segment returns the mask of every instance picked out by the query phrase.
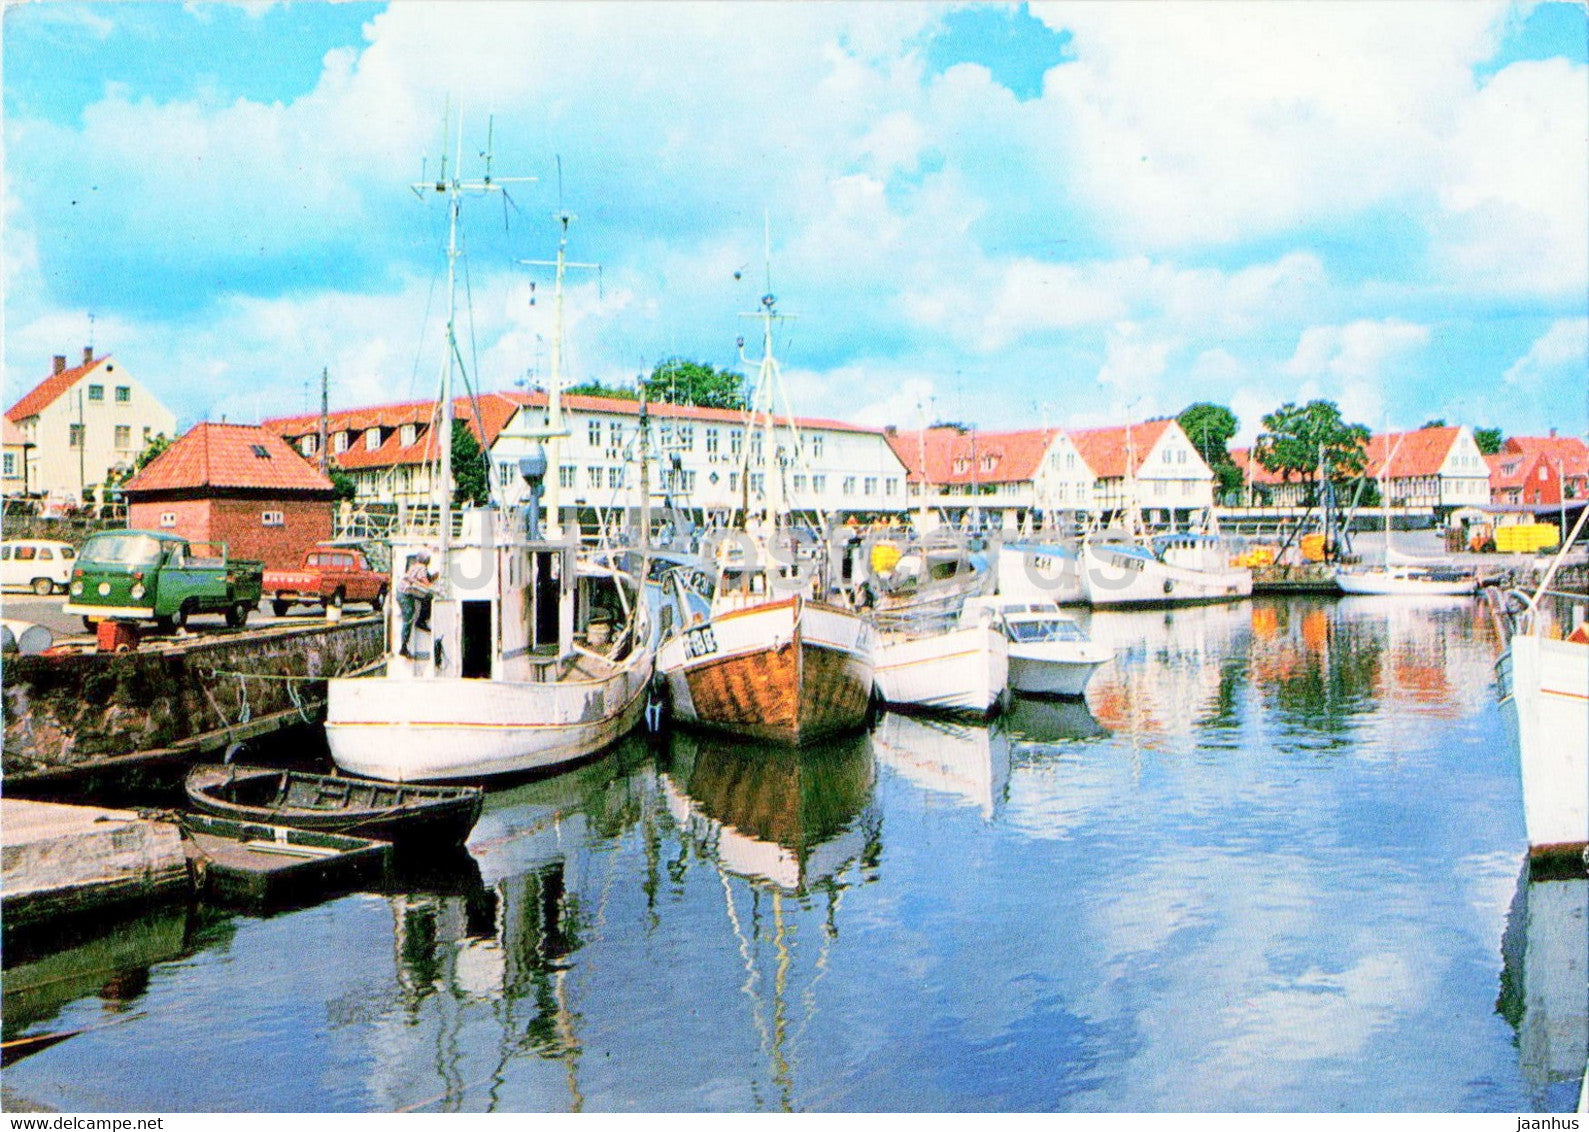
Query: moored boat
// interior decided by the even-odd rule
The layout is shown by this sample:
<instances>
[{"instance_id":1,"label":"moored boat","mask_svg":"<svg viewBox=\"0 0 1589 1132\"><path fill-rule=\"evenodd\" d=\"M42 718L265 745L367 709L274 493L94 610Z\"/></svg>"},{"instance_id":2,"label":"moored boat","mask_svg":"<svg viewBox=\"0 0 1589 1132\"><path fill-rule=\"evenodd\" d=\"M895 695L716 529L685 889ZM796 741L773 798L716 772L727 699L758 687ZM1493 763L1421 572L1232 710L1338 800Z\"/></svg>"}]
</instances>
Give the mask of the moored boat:
<instances>
[{"instance_id":1,"label":"moored boat","mask_svg":"<svg viewBox=\"0 0 1589 1132\"><path fill-rule=\"evenodd\" d=\"M1472 595L1478 585L1472 572L1438 564L1388 560L1384 565L1341 569L1334 573L1335 583L1342 592L1351 595L1454 596Z\"/></svg>"},{"instance_id":2,"label":"moored boat","mask_svg":"<svg viewBox=\"0 0 1589 1132\"><path fill-rule=\"evenodd\" d=\"M392 846L376 839L211 816L207 814L185 814L180 820L200 892L209 899L259 908L297 904L379 883L390 866Z\"/></svg>"},{"instance_id":3,"label":"moored boat","mask_svg":"<svg viewBox=\"0 0 1589 1132\"><path fill-rule=\"evenodd\" d=\"M1114 657L1111 647L1092 640L1075 619L1061 612L1055 603L1011 601L998 598L976 598L969 601L961 618L969 620L989 615L1007 638L1009 687L1014 691L1032 694L1080 697L1096 669Z\"/></svg>"},{"instance_id":4,"label":"moored boat","mask_svg":"<svg viewBox=\"0 0 1589 1132\"><path fill-rule=\"evenodd\" d=\"M1233 565L1219 540L1213 536L1183 533L1158 537L1147 543L1105 537L1087 540L1082 552L1082 571L1089 603L1096 608L1149 605L1174 605L1235 600L1251 596L1253 582L1251 569Z\"/></svg>"},{"instance_id":5,"label":"moored boat","mask_svg":"<svg viewBox=\"0 0 1589 1132\"><path fill-rule=\"evenodd\" d=\"M185 781L186 795L195 809L217 817L409 843L461 844L481 813L483 792L476 787L398 784L274 768L207 764L192 768Z\"/></svg>"}]
</instances>

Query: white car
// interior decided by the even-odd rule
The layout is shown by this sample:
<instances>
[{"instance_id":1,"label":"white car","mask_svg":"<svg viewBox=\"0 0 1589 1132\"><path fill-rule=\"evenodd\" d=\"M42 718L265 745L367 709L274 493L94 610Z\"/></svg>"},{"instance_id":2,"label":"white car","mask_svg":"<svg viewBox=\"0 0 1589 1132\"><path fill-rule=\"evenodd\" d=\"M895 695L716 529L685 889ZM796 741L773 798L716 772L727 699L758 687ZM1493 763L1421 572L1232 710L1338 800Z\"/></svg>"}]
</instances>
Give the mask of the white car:
<instances>
[{"instance_id":1,"label":"white car","mask_svg":"<svg viewBox=\"0 0 1589 1132\"><path fill-rule=\"evenodd\" d=\"M0 543L0 588L7 590L28 589L41 596L67 589L76 556L75 548L68 543L44 540L17 540Z\"/></svg>"}]
</instances>

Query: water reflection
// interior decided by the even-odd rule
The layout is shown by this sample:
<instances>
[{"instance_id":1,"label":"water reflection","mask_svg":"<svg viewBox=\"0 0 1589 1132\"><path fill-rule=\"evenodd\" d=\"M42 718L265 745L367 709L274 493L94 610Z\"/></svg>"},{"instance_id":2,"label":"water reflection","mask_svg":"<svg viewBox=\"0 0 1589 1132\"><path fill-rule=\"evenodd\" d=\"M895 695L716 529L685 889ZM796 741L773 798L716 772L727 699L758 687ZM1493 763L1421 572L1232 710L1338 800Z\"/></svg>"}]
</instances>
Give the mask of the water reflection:
<instances>
[{"instance_id":1,"label":"water reflection","mask_svg":"<svg viewBox=\"0 0 1589 1132\"><path fill-rule=\"evenodd\" d=\"M924 789L958 798L978 808L984 820L990 820L1003 803L1010 770L1010 737L1001 725L933 718L894 712L882 712L872 732L873 748L878 761ZM1079 708L1085 714L1085 706L1067 702L1064 707Z\"/></svg>"},{"instance_id":2,"label":"water reflection","mask_svg":"<svg viewBox=\"0 0 1589 1132\"><path fill-rule=\"evenodd\" d=\"M1502 940L1503 968L1497 1010L1516 1031L1519 1062L1525 1079L1535 1087L1564 1086L1561 1102L1576 1100L1576 1085L1583 1077L1589 1052L1589 878L1531 879L1525 863Z\"/></svg>"},{"instance_id":3,"label":"water reflection","mask_svg":"<svg viewBox=\"0 0 1589 1132\"><path fill-rule=\"evenodd\" d=\"M672 741L662 786L671 816L692 840L698 851L735 875L797 894L831 881L850 863L875 856L881 821L871 803L875 772L870 741L863 732L798 750L762 749L718 739L681 734Z\"/></svg>"},{"instance_id":4,"label":"water reflection","mask_svg":"<svg viewBox=\"0 0 1589 1132\"><path fill-rule=\"evenodd\" d=\"M999 721L1012 740L1025 744L1052 745L1103 738L1111 733L1094 715L1086 700L1042 698L1027 696L1014 696Z\"/></svg>"}]
</instances>

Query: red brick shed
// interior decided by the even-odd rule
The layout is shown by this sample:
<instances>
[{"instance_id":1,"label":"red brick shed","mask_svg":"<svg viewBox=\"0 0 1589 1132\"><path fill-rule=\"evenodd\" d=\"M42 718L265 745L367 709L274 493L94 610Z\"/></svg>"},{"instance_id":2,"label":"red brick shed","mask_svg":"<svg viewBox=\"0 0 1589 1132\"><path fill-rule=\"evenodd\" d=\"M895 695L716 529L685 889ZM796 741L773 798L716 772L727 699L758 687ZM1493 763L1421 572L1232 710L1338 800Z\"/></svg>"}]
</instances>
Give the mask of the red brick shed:
<instances>
[{"instance_id":1,"label":"red brick shed","mask_svg":"<svg viewBox=\"0 0 1589 1132\"><path fill-rule=\"evenodd\" d=\"M232 556L265 561L267 568L290 568L300 564L304 550L331 537L334 490L330 480L275 433L258 426L199 423L125 485L129 528L174 532L193 540L226 543Z\"/></svg>"}]
</instances>

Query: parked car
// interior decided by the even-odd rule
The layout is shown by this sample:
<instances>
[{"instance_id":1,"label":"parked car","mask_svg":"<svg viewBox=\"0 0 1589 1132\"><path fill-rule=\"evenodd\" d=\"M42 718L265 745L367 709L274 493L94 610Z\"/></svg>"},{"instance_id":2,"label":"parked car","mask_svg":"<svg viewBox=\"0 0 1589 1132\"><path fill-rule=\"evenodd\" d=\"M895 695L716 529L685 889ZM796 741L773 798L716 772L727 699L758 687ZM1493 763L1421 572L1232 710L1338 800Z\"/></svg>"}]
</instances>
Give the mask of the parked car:
<instances>
[{"instance_id":1,"label":"parked car","mask_svg":"<svg viewBox=\"0 0 1589 1132\"><path fill-rule=\"evenodd\" d=\"M387 593L388 581L384 573L372 569L365 554L359 549L322 544L306 552L302 566L296 570L266 570L263 579L264 593L271 598L273 613L283 617L294 604L304 604L340 607L347 602L368 603L376 612L383 608Z\"/></svg>"},{"instance_id":2,"label":"parked car","mask_svg":"<svg viewBox=\"0 0 1589 1132\"><path fill-rule=\"evenodd\" d=\"M115 531L96 534L84 544L73 570L65 612L82 616L86 627L101 619L131 620L152 619L165 632L184 625L193 614L221 613L229 626L241 627L261 599L263 563L229 558L225 544L195 542L165 532Z\"/></svg>"},{"instance_id":3,"label":"parked car","mask_svg":"<svg viewBox=\"0 0 1589 1132\"><path fill-rule=\"evenodd\" d=\"M45 540L15 540L0 544L0 586L7 590L30 589L41 597L66 588L70 579L76 552L72 545L64 542Z\"/></svg>"}]
</instances>

